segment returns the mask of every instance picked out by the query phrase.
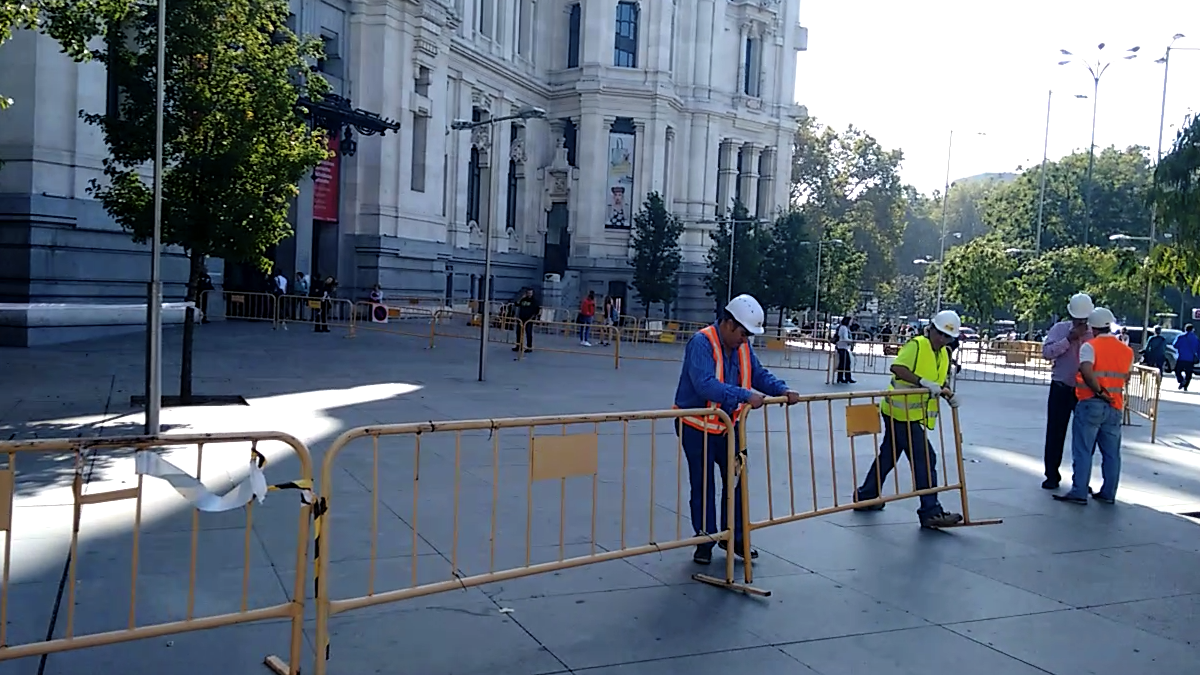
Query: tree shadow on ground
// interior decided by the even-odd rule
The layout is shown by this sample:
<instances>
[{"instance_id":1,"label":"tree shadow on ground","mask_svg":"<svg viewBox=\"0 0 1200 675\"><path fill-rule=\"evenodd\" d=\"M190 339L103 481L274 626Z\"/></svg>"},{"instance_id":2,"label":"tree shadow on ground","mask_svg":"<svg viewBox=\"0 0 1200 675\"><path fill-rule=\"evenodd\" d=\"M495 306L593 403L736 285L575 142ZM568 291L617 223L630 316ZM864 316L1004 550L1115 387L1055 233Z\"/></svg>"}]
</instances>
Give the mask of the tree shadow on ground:
<instances>
[{"instance_id":1,"label":"tree shadow on ground","mask_svg":"<svg viewBox=\"0 0 1200 675\"><path fill-rule=\"evenodd\" d=\"M7 465L15 459L16 483L18 494L47 488L69 486L77 472L82 474L85 480L95 472L101 472L118 459L130 455L129 451L120 449L86 449L77 453L77 446L58 450L6 453L0 447L0 463ZM141 437L144 429L142 424L128 421L116 422L119 416L112 417L83 423L37 422L17 423L0 425L0 440L9 441L62 439L66 440L104 438ZM163 432L184 427L186 425L163 425Z\"/></svg>"}]
</instances>

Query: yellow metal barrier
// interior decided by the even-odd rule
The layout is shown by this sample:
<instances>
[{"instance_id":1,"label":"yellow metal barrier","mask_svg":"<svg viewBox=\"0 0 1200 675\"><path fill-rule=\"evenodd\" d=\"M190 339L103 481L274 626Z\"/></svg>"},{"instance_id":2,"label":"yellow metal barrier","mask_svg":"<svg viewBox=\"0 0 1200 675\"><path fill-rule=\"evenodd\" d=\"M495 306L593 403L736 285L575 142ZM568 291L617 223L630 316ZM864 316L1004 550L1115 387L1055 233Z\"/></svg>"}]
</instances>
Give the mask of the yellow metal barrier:
<instances>
[{"instance_id":1,"label":"yellow metal barrier","mask_svg":"<svg viewBox=\"0 0 1200 675\"><path fill-rule=\"evenodd\" d=\"M1158 368L1137 364L1131 368L1130 377L1125 387L1124 398L1123 422L1126 426L1131 424L1131 413L1136 414L1148 420L1151 426L1151 443L1156 443L1157 421L1162 379L1162 373Z\"/></svg>"},{"instance_id":2,"label":"yellow metal barrier","mask_svg":"<svg viewBox=\"0 0 1200 675\"><path fill-rule=\"evenodd\" d=\"M210 290L201 292L200 305L201 312L206 319L229 320L268 321L274 323L277 317L276 312L278 296L267 293Z\"/></svg>"},{"instance_id":3,"label":"yellow metal barrier","mask_svg":"<svg viewBox=\"0 0 1200 675\"><path fill-rule=\"evenodd\" d=\"M437 337L480 340L482 315L474 312L444 309L436 312L434 319L428 333L431 349L435 344ZM521 323L517 319L502 313L489 314L490 329L488 335L489 343L516 344Z\"/></svg>"},{"instance_id":4,"label":"yellow metal barrier","mask_svg":"<svg viewBox=\"0 0 1200 675\"><path fill-rule=\"evenodd\" d=\"M576 353L614 358L615 367L619 368L619 344L622 337L614 327L598 323L555 322L534 320L522 323L523 329L516 332L520 339L521 351L567 353Z\"/></svg>"},{"instance_id":5,"label":"yellow metal barrier","mask_svg":"<svg viewBox=\"0 0 1200 675\"><path fill-rule=\"evenodd\" d=\"M347 337L354 337L356 328L355 305L349 300L334 298L324 299L305 296L282 295L278 297L276 308L277 323L286 329L289 322L305 325L313 325L315 332L329 332L334 328L345 328L348 332Z\"/></svg>"},{"instance_id":6,"label":"yellow metal barrier","mask_svg":"<svg viewBox=\"0 0 1200 675\"><path fill-rule=\"evenodd\" d=\"M416 303L405 303L397 304L396 301L389 300L384 303L361 301L354 305L354 322L355 330L365 330L425 338L429 337L437 314L440 310L436 307L427 306ZM375 313L380 312L382 317Z\"/></svg>"},{"instance_id":7,"label":"yellow metal barrier","mask_svg":"<svg viewBox=\"0 0 1200 675\"><path fill-rule=\"evenodd\" d=\"M314 638L319 652L328 649L332 617L352 610L634 556L711 543L733 548L733 528L715 534L694 536L684 522L688 480L681 442L672 427L680 417L714 414L728 424L726 413L702 409L402 424L352 429L338 437L323 457L320 483L327 515L318 546L318 603ZM340 537L347 536L340 510L363 515L361 521L346 529L355 540L369 526L370 556L366 573L350 576L362 584L352 595L330 588L330 572L340 558ZM762 592L736 581L733 556L728 555L723 578L695 575L695 580L743 592ZM735 470L724 474L724 509L730 524L735 512ZM726 432L726 466L737 466L733 431ZM345 453L351 443L364 437L371 440L369 453ZM347 485L366 489L358 500L336 487L348 473ZM325 675L326 661L318 657L315 673ZM751 565L743 566L747 585L752 579Z\"/></svg>"},{"instance_id":8,"label":"yellow metal barrier","mask_svg":"<svg viewBox=\"0 0 1200 675\"><path fill-rule=\"evenodd\" d=\"M0 587L0 661L113 644L232 625L280 619L292 621L286 661L276 655L266 657L266 665L280 675L298 675L302 648L309 528L312 513L312 461L304 443L285 433L233 433L154 437L59 439L0 442L0 457L7 457L7 468L0 470L0 532L4 532L3 583ZM201 477L204 457L215 446L243 446L235 449L260 468L267 462L259 447L270 442L289 446L299 461L299 478L267 489L303 491L298 515L294 573L288 602L266 606L250 606L251 551L261 546L252 533L254 499L245 504L241 591L236 611L197 615L197 579L206 580L208 570L197 570L201 512L192 510L186 605L172 607L171 595L156 595L139 603L139 574L180 574L180 568L142 570L139 549L155 534L142 532L145 474L138 473L135 487L104 491L85 490L84 471L92 458L85 453L130 450L152 453L165 448L194 448L195 478ZM8 643L10 572L15 494L21 491L21 467L27 462L32 464L40 457L74 462L74 474L71 486L74 501L63 621L65 625L60 637L13 645ZM78 632L77 612L77 591L85 587L79 581L81 523L85 506L132 501L132 542L129 574L131 582L127 618L120 626L104 626L86 611L82 622L101 629ZM142 624L137 622L139 609L182 616L179 620ZM202 606L213 604L200 598Z\"/></svg>"},{"instance_id":9,"label":"yellow metal barrier","mask_svg":"<svg viewBox=\"0 0 1200 675\"><path fill-rule=\"evenodd\" d=\"M997 524L1000 520L973 520L970 516L958 413L952 408L948 418L941 415L933 433L939 435L940 464L946 477L954 466L954 475L939 486L933 462L925 462L929 488L917 489L916 471L909 462L910 480L901 481L903 450L894 450L887 456L881 455L880 442L884 424L893 424L892 437L905 447L920 445L909 425L898 424L880 414L880 402L887 397L929 398L927 393L874 391L802 396L798 404L789 407L783 397L771 397L758 412L745 408L738 426L743 448L749 448L749 466L763 467L762 478L743 477L743 512L748 522L747 531L817 517L852 509L876 510L888 502L953 491L959 492L963 518L959 526ZM890 482L878 471L872 498L859 501L857 491L868 473L859 467L882 459L894 466ZM870 437L871 454L863 456L863 437ZM936 459L939 452L927 447L927 458ZM947 464L947 447L952 448L951 464ZM760 442L752 445L747 439L759 437ZM947 420L950 427L950 440L946 439ZM950 407L942 401L942 410Z\"/></svg>"}]
</instances>

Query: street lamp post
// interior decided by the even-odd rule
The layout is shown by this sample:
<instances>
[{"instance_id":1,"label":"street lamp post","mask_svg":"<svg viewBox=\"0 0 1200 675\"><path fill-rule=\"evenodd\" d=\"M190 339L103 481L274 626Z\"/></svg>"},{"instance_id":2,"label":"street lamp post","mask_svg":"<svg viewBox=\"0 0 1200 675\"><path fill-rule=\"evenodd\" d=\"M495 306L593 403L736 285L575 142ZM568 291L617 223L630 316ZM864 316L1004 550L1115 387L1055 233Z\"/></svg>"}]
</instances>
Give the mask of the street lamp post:
<instances>
[{"instance_id":1,"label":"street lamp post","mask_svg":"<svg viewBox=\"0 0 1200 675\"><path fill-rule=\"evenodd\" d=\"M151 264L147 300L146 394L145 435L152 436L160 433L160 423L162 396L162 297L161 264L162 215L164 163L165 40L167 11L166 0L158 0L156 59L155 144L154 152L153 221L153 234L151 240Z\"/></svg>"},{"instance_id":2,"label":"street lamp post","mask_svg":"<svg viewBox=\"0 0 1200 675\"><path fill-rule=\"evenodd\" d=\"M831 239L829 240L822 240L815 242L818 249L818 253L816 271L815 294L814 299L814 319L813 317L814 327L819 318L819 309L820 289L822 258L822 253L823 249L826 244L835 244L840 245L844 243L841 239ZM813 245L814 242L804 242L804 245Z\"/></svg>"},{"instance_id":3,"label":"street lamp post","mask_svg":"<svg viewBox=\"0 0 1200 675\"><path fill-rule=\"evenodd\" d=\"M483 277L481 299L482 306L481 317L481 330L478 365L478 382L485 382L487 345L489 337L492 249L492 235L493 223L488 217L484 236L485 258L485 268ZM476 122L469 120L454 120L451 124L451 129L460 131L473 129L484 126L491 127L500 122L516 120L543 119L547 116L546 110L539 107L525 106L512 115L493 117Z\"/></svg>"},{"instance_id":4,"label":"street lamp post","mask_svg":"<svg viewBox=\"0 0 1200 675\"><path fill-rule=\"evenodd\" d=\"M1158 142L1156 150L1156 164L1154 178L1155 188L1157 188L1157 167L1162 158L1162 149L1167 99L1169 66L1169 61L1172 50L1200 51L1200 48L1182 48L1173 46L1176 41L1185 37L1182 33L1176 33L1166 49L1163 57L1155 61L1164 65L1163 87L1158 135ZM1157 209L1155 204L1152 200L1151 210L1148 260L1153 261L1153 247L1156 240ZM1148 324L1152 287L1149 268L1147 268L1147 276L1145 294L1144 326ZM1143 347L1147 340L1145 329L1143 335Z\"/></svg>"},{"instance_id":5,"label":"street lamp post","mask_svg":"<svg viewBox=\"0 0 1200 675\"><path fill-rule=\"evenodd\" d=\"M1057 63L1061 66L1077 61L1083 63L1093 79L1093 109L1088 166L1086 178L1085 207L1085 219L1083 245L1087 247L1089 240L1092 205L1095 135L1098 107L1098 88L1101 77L1113 62L1102 62L1098 57L1095 63L1080 59L1068 50L1061 49L1061 55L1072 57ZM1135 46L1127 50L1122 58L1128 60L1135 59L1141 47ZM1097 51L1103 51L1106 43L1100 43L1097 47Z\"/></svg>"},{"instance_id":6,"label":"street lamp post","mask_svg":"<svg viewBox=\"0 0 1200 675\"><path fill-rule=\"evenodd\" d=\"M1155 236L1153 230L1153 220L1152 223L1151 235L1146 237L1136 236L1120 233L1110 235L1109 240L1114 242L1123 241L1136 241L1147 242L1148 246L1147 257L1147 278L1143 322L1143 328L1148 329L1150 313L1151 283L1149 276L1149 264L1152 258L1153 248L1156 242ZM1145 346L1147 338L1143 329L1143 334L1142 345ZM1172 238L1171 233L1164 233L1164 238Z\"/></svg>"},{"instance_id":7,"label":"street lamp post","mask_svg":"<svg viewBox=\"0 0 1200 675\"><path fill-rule=\"evenodd\" d=\"M937 311L941 311L943 280L941 263L944 258L948 209L948 203L949 193L952 186L950 181L954 133L952 129L949 133L944 191L942 197L942 209L938 275L938 288L936 304ZM986 132L974 132L979 136L986 136ZM961 238L961 233L955 233L956 237Z\"/></svg>"}]
</instances>

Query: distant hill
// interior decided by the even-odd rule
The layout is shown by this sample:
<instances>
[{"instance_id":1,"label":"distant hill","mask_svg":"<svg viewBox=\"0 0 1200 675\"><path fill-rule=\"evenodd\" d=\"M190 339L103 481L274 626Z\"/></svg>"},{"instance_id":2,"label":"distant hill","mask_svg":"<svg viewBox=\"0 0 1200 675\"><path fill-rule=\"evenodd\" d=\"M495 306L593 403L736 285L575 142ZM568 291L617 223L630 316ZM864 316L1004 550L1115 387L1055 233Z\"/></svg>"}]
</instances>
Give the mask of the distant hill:
<instances>
[{"instance_id":1,"label":"distant hill","mask_svg":"<svg viewBox=\"0 0 1200 675\"><path fill-rule=\"evenodd\" d=\"M961 184L968 183L966 184L993 182L1006 183L1014 181L1020 174L1009 172L1003 172L1001 173L984 173L972 176L956 179L955 183Z\"/></svg>"}]
</instances>

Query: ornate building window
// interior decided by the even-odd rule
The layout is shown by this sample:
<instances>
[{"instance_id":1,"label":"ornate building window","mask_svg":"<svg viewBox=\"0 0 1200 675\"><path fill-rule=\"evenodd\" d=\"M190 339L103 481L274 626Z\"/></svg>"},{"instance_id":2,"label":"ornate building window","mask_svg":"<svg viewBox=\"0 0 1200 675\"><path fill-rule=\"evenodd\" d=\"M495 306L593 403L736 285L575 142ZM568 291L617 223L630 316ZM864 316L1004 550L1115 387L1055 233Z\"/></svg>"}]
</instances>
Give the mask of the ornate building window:
<instances>
[{"instance_id":1,"label":"ornate building window","mask_svg":"<svg viewBox=\"0 0 1200 675\"><path fill-rule=\"evenodd\" d=\"M637 3L629 0L623 0L617 4L616 13L616 25L614 47L614 66L632 68L638 67L638 37L640 9Z\"/></svg>"}]
</instances>

